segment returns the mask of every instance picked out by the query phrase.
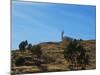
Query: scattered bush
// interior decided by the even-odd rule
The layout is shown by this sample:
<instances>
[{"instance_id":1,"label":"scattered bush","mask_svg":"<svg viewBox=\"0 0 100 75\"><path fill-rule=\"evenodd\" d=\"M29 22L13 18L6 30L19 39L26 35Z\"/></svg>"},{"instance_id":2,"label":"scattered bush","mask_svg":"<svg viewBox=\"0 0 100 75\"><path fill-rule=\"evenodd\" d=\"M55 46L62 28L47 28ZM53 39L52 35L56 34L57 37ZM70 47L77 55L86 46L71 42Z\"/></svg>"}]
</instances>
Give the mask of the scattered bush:
<instances>
[{"instance_id":1,"label":"scattered bush","mask_svg":"<svg viewBox=\"0 0 100 75\"><path fill-rule=\"evenodd\" d=\"M18 66L23 66L25 61L24 57L21 56L17 58L15 62L15 65Z\"/></svg>"},{"instance_id":2,"label":"scattered bush","mask_svg":"<svg viewBox=\"0 0 100 75\"><path fill-rule=\"evenodd\" d=\"M32 47L31 52L36 55L37 55L37 58L41 58L42 53L41 48L41 47L42 46L36 45Z\"/></svg>"}]
</instances>

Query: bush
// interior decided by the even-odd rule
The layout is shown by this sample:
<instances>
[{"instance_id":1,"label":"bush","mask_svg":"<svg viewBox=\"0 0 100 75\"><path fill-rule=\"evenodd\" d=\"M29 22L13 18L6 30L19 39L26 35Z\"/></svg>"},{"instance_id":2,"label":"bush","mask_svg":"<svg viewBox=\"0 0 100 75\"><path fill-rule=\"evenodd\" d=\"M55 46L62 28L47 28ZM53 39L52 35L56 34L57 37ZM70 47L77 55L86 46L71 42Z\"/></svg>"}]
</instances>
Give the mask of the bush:
<instances>
[{"instance_id":1,"label":"bush","mask_svg":"<svg viewBox=\"0 0 100 75\"><path fill-rule=\"evenodd\" d=\"M71 60L73 55L76 54L77 50L77 46L78 42L77 43L76 39L72 41L71 41L67 47L66 45L66 48L64 50L64 55L65 59Z\"/></svg>"},{"instance_id":2,"label":"bush","mask_svg":"<svg viewBox=\"0 0 100 75\"><path fill-rule=\"evenodd\" d=\"M37 55L37 58L41 58L42 53L41 48L41 47L42 46L36 45L32 47L31 52L36 55Z\"/></svg>"},{"instance_id":3,"label":"bush","mask_svg":"<svg viewBox=\"0 0 100 75\"><path fill-rule=\"evenodd\" d=\"M64 50L64 55L65 59L71 62L71 64L76 65L72 67L72 69L76 67L75 66L77 67L77 64L81 64L81 67L84 68L86 68L82 66L82 64L87 65L89 62L88 58L89 60L89 56L86 55L86 51L80 43L80 41L75 39L71 42L70 43Z\"/></svg>"},{"instance_id":4,"label":"bush","mask_svg":"<svg viewBox=\"0 0 100 75\"><path fill-rule=\"evenodd\" d=\"M18 66L23 66L25 61L24 57L21 56L19 57L15 60L15 65Z\"/></svg>"},{"instance_id":5,"label":"bush","mask_svg":"<svg viewBox=\"0 0 100 75\"><path fill-rule=\"evenodd\" d=\"M55 59L52 57L46 54L44 54L43 53L42 58L44 61L44 63L50 63L55 62Z\"/></svg>"}]
</instances>

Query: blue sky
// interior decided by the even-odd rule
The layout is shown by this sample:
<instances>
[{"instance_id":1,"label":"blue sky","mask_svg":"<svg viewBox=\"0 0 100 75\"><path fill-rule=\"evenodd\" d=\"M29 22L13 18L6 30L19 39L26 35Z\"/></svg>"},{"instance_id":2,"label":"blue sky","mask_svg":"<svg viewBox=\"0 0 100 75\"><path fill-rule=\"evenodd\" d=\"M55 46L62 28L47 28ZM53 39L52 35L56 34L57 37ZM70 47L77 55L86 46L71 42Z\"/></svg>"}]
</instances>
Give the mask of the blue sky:
<instances>
[{"instance_id":1,"label":"blue sky","mask_svg":"<svg viewBox=\"0 0 100 75\"><path fill-rule=\"evenodd\" d=\"M94 6L78 5L66 4L62 4L46 3L28 2L12 1L12 49L14 49L18 48L18 44L22 41L24 40L28 40L29 43L36 44L41 42L54 41L61 41L61 31L64 30L65 34L63 35L79 39L79 38L86 39L95 39L95 35L96 13L96 7Z\"/></svg>"}]
</instances>

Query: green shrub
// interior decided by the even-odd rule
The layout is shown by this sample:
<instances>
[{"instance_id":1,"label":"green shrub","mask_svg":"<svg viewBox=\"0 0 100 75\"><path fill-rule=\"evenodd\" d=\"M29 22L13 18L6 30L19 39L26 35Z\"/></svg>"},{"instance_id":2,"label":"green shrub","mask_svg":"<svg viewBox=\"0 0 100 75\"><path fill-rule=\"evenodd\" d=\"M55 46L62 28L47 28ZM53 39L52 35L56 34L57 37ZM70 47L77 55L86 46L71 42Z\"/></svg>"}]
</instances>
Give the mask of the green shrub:
<instances>
[{"instance_id":1,"label":"green shrub","mask_svg":"<svg viewBox=\"0 0 100 75\"><path fill-rule=\"evenodd\" d=\"M36 45L32 47L31 52L36 55L37 55L37 58L41 58L42 53L41 48L41 47L42 46Z\"/></svg>"},{"instance_id":2,"label":"green shrub","mask_svg":"<svg viewBox=\"0 0 100 75\"><path fill-rule=\"evenodd\" d=\"M21 56L19 57L15 60L15 65L18 66L23 66L25 62L25 61L24 57Z\"/></svg>"},{"instance_id":3,"label":"green shrub","mask_svg":"<svg viewBox=\"0 0 100 75\"><path fill-rule=\"evenodd\" d=\"M76 65L77 68L77 64L80 64L82 68L86 69L85 68L87 67L83 66L82 65L82 64L86 65L89 64L89 57L90 56L86 55L86 51L80 43L80 41L75 39L71 42L70 43L64 50L64 58L70 62L70 64L73 64L74 66L72 66L72 69L75 68Z\"/></svg>"},{"instance_id":4,"label":"green shrub","mask_svg":"<svg viewBox=\"0 0 100 75\"><path fill-rule=\"evenodd\" d=\"M25 51L25 48L28 44L27 39L26 41L22 41L19 45L19 50L21 51Z\"/></svg>"},{"instance_id":5,"label":"green shrub","mask_svg":"<svg viewBox=\"0 0 100 75\"><path fill-rule=\"evenodd\" d=\"M32 49L32 44L30 44L32 43L28 44L27 49L30 50Z\"/></svg>"}]
</instances>

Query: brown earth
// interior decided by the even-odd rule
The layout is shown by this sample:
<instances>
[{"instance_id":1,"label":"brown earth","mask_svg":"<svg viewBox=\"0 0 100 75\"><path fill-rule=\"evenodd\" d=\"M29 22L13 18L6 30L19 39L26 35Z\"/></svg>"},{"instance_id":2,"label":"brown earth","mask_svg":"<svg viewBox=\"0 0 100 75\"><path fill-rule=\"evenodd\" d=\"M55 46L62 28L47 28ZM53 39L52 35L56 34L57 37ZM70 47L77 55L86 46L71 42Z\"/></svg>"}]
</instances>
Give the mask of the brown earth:
<instances>
[{"instance_id":1,"label":"brown earth","mask_svg":"<svg viewBox=\"0 0 100 75\"><path fill-rule=\"evenodd\" d=\"M69 64L67 60L65 60L63 52L64 51L64 47L62 42L56 42L58 43L50 42L45 42L47 43L43 43L37 44L41 46L42 54L43 52L41 59L38 60L43 61L43 64L42 62L40 67L39 68L36 64L35 66L35 60L34 62L35 58L36 60L35 55L33 55L30 51L26 50L25 52L21 52L18 50L12 51L11 53L11 57L12 61L11 68L12 74L17 73L30 73L45 72L60 71L68 71L70 70L68 66ZM87 40L85 41L81 41L82 46L86 49L87 53L87 55L88 53L90 58L89 59L90 62L89 65L86 66L86 69L96 69L96 41L94 40ZM14 63L17 58L21 56L26 58L30 58L31 59L26 62L21 66L16 66L15 63ZM28 66L27 64L28 62Z\"/></svg>"}]
</instances>

